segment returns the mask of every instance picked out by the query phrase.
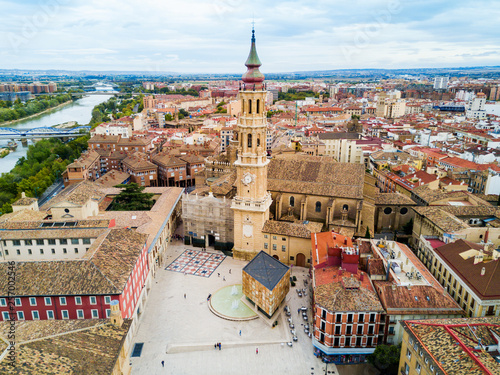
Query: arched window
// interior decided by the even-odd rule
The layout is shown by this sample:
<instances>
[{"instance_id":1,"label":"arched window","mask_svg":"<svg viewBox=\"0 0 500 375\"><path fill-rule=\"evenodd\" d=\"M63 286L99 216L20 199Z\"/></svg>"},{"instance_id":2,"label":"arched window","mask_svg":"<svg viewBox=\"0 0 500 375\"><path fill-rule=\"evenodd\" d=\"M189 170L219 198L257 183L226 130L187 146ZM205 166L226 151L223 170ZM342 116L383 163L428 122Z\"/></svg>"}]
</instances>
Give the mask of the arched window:
<instances>
[{"instance_id":1,"label":"arched window","mask_svg":"<svg viewBox=\"0 0 500 375\"><path fill-rule=\"evenodd\" d=\"M248 134L247 137L248 148L251 148L252 146L252 134Z\"/></svg>"},{"instance_id":2,"label":"arched window","mask_svg":"<svg viewBox=\"0 0 500 375\"><path fill-rule=\"evenodd\" d=\"M251 114L252 114L252 101L251 98L248 102L248 108L249 106L248 110L248 113Z\"/></svg>"},{"instance_id":3,"label":"arched window","mask_svg":"<svg viewBox=\"0 0 500 375\"><path fill-rule=\"evenodd\" d=\"M289 203L290 207L294 207L294 201L295 201L293 196L291 196L289 200Z\"/></svg>"},{"instance_id":4,"label":"arched window","mask_svg":"<svg viewBox=\"0 0 500 375\"><path fill-rule=\"evenodd\" d=\"M315 211L317 212L321 212L321 202L317 201L319 202L316 202Z\"/></svg>"},{"instance_id":5,"label":"arched window","mask_svg":"<svg viewBox=\"0 0 500 375\"><path fill-rule=\"evenodd\" d=\"M349 206L346 204L344 204L342 209L345 210L349 211L347 210L349 210Z\"/></svg>"},{"instance_id":6,"label":"arched window","mask_svg":"<svg viewBox=\"0 0 500 375\"><path fill-rule=\"evenodd\" d=\"M242 100L242 107L241 112L244 113L245 113L245 100Z\"/></svg>"},{"instance_id":7,"label":"arched window","mask_svg":"<svg viewBox=\"0 0 500 375\"><path fill-rule=\"evenodd\" d=\"M259 114L260 108L259 109L260 105L260 101L261 100L257 99L256 104L256 113Z\"/></svg>"},{"instance_id":8,"label":"arched window","mask_svg":"<svg viewBox=\"0 0 500 375\"><path fill-rule=\"evenodd\" d=\"M261 146L260 145L260 136L257 136L257 147Z\"/></svg>"}]
</instances>

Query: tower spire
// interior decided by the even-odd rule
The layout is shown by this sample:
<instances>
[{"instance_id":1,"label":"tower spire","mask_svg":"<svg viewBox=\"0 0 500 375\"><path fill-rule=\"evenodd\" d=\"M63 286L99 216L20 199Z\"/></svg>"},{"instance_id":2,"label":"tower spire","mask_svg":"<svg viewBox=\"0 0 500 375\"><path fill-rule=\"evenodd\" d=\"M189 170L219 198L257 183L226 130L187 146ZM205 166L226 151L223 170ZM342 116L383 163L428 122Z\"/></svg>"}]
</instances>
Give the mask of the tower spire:
<instances>
[{"instance_id":1,"label":"tower spire","mask_svg":"<svg viewBox=\"0 0 500 375\"><path fill-rule=\"evenodd\" d=\"M262 86L261 83L264 81L265 77L259 70L259 68L262 64L258 56L256 49L255 29L252 26L251 50L245 63L245 65L247 68L247 72L243 75L242 79L245 84L251 84Z\"/></svg>"}]
</instances>

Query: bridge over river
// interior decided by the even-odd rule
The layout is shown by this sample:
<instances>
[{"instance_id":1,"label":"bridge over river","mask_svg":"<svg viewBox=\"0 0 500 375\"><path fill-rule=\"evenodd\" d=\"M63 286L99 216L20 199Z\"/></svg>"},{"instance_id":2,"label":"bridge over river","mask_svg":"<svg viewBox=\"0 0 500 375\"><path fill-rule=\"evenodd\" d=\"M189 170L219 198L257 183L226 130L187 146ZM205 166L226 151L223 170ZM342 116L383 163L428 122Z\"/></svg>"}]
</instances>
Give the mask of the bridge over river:
<instances>
[{"instance_id":1,"label":"bridge over river","mask_svg":"<svg viewBox=\"0 0 500 375\"><path fill-rule=\"evenodd\" d=\"M0 127L0 139L24 140L38 138L73 138L82 134L87 134L90 130L90 126L78 126L78 127L67 129L60 129L52 127L40 127L28 129L10 128L6 128Z\"/></svg>"}]
</instances>

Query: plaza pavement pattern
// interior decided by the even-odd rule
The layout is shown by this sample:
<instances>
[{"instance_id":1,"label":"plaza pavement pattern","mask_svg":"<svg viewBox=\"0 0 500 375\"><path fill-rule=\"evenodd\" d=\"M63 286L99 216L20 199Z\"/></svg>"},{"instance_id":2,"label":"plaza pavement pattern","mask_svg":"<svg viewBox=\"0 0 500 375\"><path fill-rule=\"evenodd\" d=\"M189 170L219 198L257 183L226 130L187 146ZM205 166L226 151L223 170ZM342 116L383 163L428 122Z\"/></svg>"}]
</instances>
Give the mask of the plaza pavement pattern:
<instances>
[{"instance_id":1,"label":"plaza pavement pattern","mask_svg":"<svg viewBox=\"0 0 500 375\"><path fill-rule=\"evenodd\" d=\"M158 269L148 301L132 343L144 343L141 356L130 358L133 375L154 374L188 375L193 374L219 375L232 374L280 374L293 375L297 374L317 375L325 373L325 364L313 355L311 339L304 333L302 316L296 311L302 306L310 307L310 293L305 297L299 298L295 288L291 288L286 300L291 310L298 340L290 348L285 343L292 340L286 315L280 314L278 327L272 328L260 319L246 321L229 321L216 316L208 309L207 296L223 287L241 283L242 269L247 263L228 257L223 258L216 271L211 273L208 277L195 277L191 274L167 271L169 265L186 253L186 249L193 251L192 255L199 251L185 245L180 241L174 241L169 245L163 267ZM303 279L309 280L307 269L293 266L292 274L298 278L297 287L303 286ZM203 254L223 256L222 252L208 248ZM328 374L338 374L337 368L332 364L328 364ZM213 349L216 342L222 343L222 350ZM309 307L309 326L312 319ZM165 367L160 364L163 359Z\"/></svg>"},{"instance_id":2,"label":"plaza pavement pattern","mask_svg":"<svg viewBox=\"0 0 500 375\"><path fill-rule=\"evenodd\" d=\"M225 255L217 253L212 253L196 250L187 249L167 267L166 270L204 277L210 277L212 274L222 262L225 258Z\"/></svg>"}]
</instances>

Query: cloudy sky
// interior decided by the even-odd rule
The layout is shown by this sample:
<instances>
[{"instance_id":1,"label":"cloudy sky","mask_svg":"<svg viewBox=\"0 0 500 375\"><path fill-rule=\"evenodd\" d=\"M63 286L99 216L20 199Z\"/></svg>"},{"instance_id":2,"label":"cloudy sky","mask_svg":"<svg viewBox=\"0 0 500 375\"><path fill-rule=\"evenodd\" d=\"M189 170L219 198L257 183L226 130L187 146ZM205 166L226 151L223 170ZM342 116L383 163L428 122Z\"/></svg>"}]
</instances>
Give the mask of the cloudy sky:
<instances>
[{"instance_id":1,"label":"cloudy sky","mask_svg":"<svg viewBox=\"0 0 500 375\"><path fill-rule=\"evenodd\" d=\"M245 69L243 65L248 53L253 19L255 23L258 50L264 72L361 68L402 68L500 65L500 1L395 0L305 1L253 0L0 0L0 68L39 69L171 71L185 73L238 73Z\"/></svg>"}]
</instances>

